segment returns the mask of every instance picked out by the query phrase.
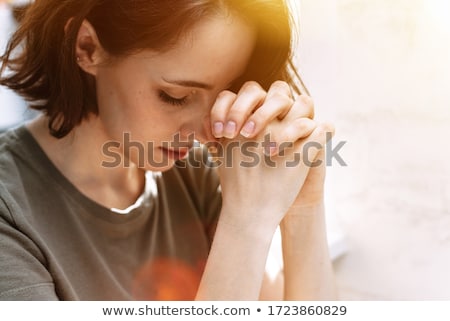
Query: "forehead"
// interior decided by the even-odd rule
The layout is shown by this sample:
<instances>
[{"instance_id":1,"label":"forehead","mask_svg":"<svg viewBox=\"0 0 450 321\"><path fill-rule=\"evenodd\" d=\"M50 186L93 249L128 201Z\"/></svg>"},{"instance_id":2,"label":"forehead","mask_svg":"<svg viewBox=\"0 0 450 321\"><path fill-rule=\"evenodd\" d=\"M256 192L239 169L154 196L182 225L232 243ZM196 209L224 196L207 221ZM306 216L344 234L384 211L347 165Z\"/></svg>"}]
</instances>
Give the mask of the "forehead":
<instances>
[{"instance_id":1,"label":"forehead","mask_svg":"<svg viewBox=\"0 0 450 321\"><path fill-rule=\"evenodd\" d=\"M192 79L211 84L215 87L223 86L243 73L254 48L256 36L253 28L237 15L218 15L199 22L188 32L180 38L178 42L169 50L161 53L149 52L143 52L139 54L140 57L151 62L152 74L169 79Z\"/></svg>"}]
</instances>

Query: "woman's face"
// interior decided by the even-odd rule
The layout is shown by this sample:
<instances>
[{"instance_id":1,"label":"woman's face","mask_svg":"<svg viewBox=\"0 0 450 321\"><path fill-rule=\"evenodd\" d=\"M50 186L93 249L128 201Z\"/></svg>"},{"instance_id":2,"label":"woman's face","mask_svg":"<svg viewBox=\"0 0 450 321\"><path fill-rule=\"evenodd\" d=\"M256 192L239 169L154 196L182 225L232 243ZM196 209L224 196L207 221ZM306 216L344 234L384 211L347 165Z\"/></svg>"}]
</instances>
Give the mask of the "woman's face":
<instances>
[{"instance_id":1,"label":"woman's face","mask_svg":"<svg viewBox=\"0 0 450 321\"><path fill-rule=\"evenodd\" d=\"M255 43L255 35L253 29L240 18L232 15L224 15L209 18L197 23L195 27L178 41L175 47L163 53L144 51L108 65L99 65L96 74L97 90L99 109L99 119L102 129L110 140L117 142L130 151L130 161L138 165L143 156L145 169L163 171L172 167L176 159L183 157L187 152L187 147L174 152L174 145L167 145L175 140L188 141L188 137L194 134L196 140L205 141L212 139L208 117L211 108L218 94L229 87L231 83L243 73L250 57ZM124 136L127 132L130 141L143 145L144 156L135 145L131 149L124 145Z\"/></svg>"}]
</instances>

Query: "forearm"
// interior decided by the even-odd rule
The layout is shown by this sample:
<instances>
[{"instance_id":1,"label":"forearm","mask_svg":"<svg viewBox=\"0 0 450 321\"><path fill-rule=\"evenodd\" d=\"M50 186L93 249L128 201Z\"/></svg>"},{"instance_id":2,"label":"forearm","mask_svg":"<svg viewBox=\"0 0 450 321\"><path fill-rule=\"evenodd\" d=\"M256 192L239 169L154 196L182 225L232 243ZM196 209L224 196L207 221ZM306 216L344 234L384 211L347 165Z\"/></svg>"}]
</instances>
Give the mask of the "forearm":
<instances>
[{"instance_id":1,"label":"forearm","mask_svg":"<svg viewBox=\"0 0 450 321\"><path fill-rule=\"evenodd\" d=\"M265 269L265 264L275 228L265 228L252 224L231 222L228 218L228 215L222 211L206 266L196 298L198 300L258 300Z\"/></svg>"},{"instance_id":2,"label":"forearm","mask_svg":"<svg viewBox=\"0 0 450 321\"><path fill-rule=\"evenodd\" d=\"M322 204L312 207L293 207L282 221L281 226L284 266L284 275L285 283L284 288L285 300L333 300L337 299L335 283L331 262L329 255L326 233L325 216L323 202Z\"/></svg>"}]
</instances>

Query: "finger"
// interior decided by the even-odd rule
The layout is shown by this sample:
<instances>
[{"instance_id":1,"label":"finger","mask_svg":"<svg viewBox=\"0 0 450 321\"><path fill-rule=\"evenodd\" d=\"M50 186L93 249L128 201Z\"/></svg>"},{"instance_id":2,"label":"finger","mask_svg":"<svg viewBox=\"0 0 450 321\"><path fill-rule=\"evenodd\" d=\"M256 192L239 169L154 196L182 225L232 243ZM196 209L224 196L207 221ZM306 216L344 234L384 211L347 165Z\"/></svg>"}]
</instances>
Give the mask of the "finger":
<instances>
[{"instance_id":1,"label":"finger","mask_svg":"<svg viewBox=\"0 0 450 321\"><path fill-rule=\"evenodd\" d=\"M334 136L335 130L334 126L330 123L320 123L307 138L300 140L298 145L297 150L302 152L304 154L303 158L308 166L314 167L315 161L320 151L322 151L326 144L329 139Z\"/></svg>"},{"instance_id":2,"label":"finger","mask_svg":"<svg viewBox=\"0 0 450 321\"><path fill-rule=\"evenodd\" d=\"M241 135L247 138L251 138L259 134L262 130L268 126L268 124L276 118L281 119L287 114L294 104L289 87L285 82L278 81L273 84L270 89L262 106L256 110L254 112L249 118L241 131Z\"/></svg>"},{"instance_id":3,"label":"finger","mask_svg":"<svg viewBox=\"0 0 450 321\"><path fill-rule=\"evenodd\" d=\"M280 122L276 127L283 128L277 132L275 129L271 135L271 139L272 147L269 151L271 156L278 154L279 155L283 155L285 149L292 148L295 142L305 138L312 134L317 127L317 123L309 118L299 118L285 125L284 122Z\"/></svg>"},{"instance_id":4,"label":"finger","mask_svg":"<svg viewBox=\"0 0 450 321\"><path fill-rule=\"evenodd\" d=\"M314 109L314 103L311 97L310 97L306 95L300 95L296 100L294 104L287 114L284 118L283 120L288 121L295 121L295 119L302 118L307 118L314 119L315 114Z\"/></svg>"},{"instance_id":5,"label":"finger","mask_svg":"<svg viewBox=\"0 0 450 321\"><path fill-rule=\"evenodd\" d=\"M223 91L218 95L214 104L210 112L211 130L213 134L216 138L222 138L224 135L225 123L228 112L231 107L235 101L237 96L236 94L230 91Z\"/></svg>"},{"instance_id":6,"label":"finger","mask_svg":"<svg viewBox=\"0 0 450 321\"><path fill-rule=\"evenodd\" d=\"M310 135L317 125L313 120L314 114L314 106L313 101L309 96L303 95L297 99L284 118L277 127L282 127L282 131L276 131L272 135L274 141L273 145L276 145L276 148L272 148L271 155L279 154L283 152L284 147L292 147L292 143L303 138Z\"/></svg>"},{"instance_id":7,"label":"finger","mask_svg":"<svg viewBox=\"0 0 450 321\"><path fill-rule=\"evenodd\" d=\"M292 102L291 106L294 102L294 99L292 94L292 90L291 88L286 82L282 81L275 81L271 86L268 92L267 97L269 99L270 99L274 96L278 96L280 95L285 97ZM289 110L286 110L286 113L283 113L277 116L279 119L283 119L286 115Z\"/></svg>"},{"instance_id":8,"label":"finger","mask_svg":"<svg viewBox=\"0 0 450 321\"><path fill-rule=\"evenodd\" d=\"M226 119L224 133L224 137L231 139L236 137L241 129L244 123L253 112L253 111L261 106L265 99L267 94L259 84L253 81L251 81L244 84L239 92L235 101L229 110Z\"/></svg>"}]
</instances>

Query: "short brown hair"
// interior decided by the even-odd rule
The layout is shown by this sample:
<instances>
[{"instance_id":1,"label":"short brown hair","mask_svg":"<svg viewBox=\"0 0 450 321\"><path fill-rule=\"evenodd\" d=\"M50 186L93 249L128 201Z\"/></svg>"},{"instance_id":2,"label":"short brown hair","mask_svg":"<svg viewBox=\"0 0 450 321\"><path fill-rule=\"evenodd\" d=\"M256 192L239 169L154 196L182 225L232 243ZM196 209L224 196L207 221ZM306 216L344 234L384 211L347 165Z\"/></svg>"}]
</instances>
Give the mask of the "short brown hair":
<instances>
[{"instance_id":1,"label":"short brown hair","mask_svg":"<svg viewBox=\"0 0 450 321\"><path fill-rule=\"evenodd\" d=\"M78 31L83 20L87 19L96 30L99 40L105 50L114 57L122 57L144 49L165 50L175 43L179 37L203 17L225 10L238 14L256 27L257 33L257 43L246 72L235 86L238 86L247 80L256 80L266 89L276 80L283 80L288 82L296 92L300 93L297 80L301 81L292 64L292 23L287 5L284 0L192 0L186 1L172 0L36 0L25 13L17 30L11 39L5 53L1 58L1 76L9 68L8 74L0 78L0 84L12 89L29 101L32 108L44 111L49 118L49 130L53 136L60 138L66 135L85 118L91 113L98 114L94 78L80 69L76 63L75 48Z\"/></svg>"}]
</instances>

